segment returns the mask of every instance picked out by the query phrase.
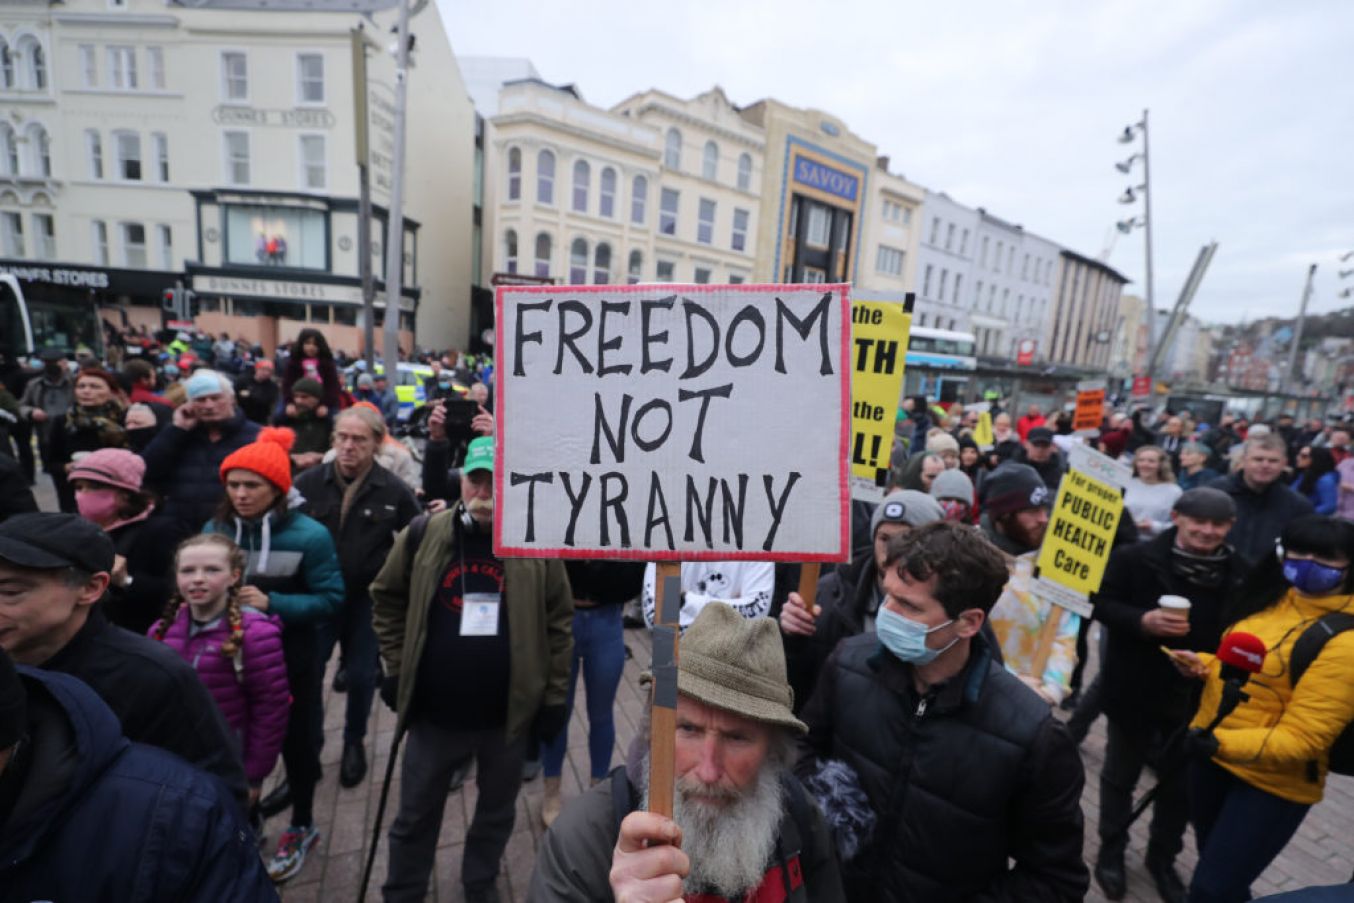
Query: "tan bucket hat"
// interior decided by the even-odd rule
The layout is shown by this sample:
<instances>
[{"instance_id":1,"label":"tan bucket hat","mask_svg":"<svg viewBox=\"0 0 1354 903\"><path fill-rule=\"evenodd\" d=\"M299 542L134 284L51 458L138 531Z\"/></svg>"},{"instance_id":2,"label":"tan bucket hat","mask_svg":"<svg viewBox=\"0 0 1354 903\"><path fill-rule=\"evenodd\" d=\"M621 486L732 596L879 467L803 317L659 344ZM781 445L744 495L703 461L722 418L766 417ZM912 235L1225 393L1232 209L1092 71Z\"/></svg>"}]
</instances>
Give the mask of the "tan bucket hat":
<instances>
[{"instance_id":1,"label":"tan bucket hat","mask_svg":"<svg viewBox=\"0 0 1354 903\"><path fill-rule=\"evenodd\" d=\"M792 714L793 692L787 681L785 655L778 627L774 619L763 617L747 619L726 603L712 602L704 607L683 635L679 650L678 691L708 705L763 722L787 727L801 734L807 733L807 726Z\"/></svg>"}]
</instances>

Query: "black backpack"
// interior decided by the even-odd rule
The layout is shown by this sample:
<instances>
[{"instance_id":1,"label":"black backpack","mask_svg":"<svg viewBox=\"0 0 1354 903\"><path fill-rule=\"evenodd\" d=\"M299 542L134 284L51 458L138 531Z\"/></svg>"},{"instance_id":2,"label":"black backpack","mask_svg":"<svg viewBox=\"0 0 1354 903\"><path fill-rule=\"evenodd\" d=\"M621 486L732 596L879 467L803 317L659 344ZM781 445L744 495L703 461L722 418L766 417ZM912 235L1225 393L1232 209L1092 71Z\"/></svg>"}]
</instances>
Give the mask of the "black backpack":
<instances>
[{"instance_id":1,"label":"black backpack","mask_svg":"<svg viewBox=\"0 0 1354 903\"><path fill-rule=\"evenodd\" d=\"M1325 644L1336 635L1354 628L1354 614L1338 612L1322 616L1302 633L1294 644L1290 658L1290 683L1295 687L1309 666L1316 660ZM1329 758L1329 770L1336 774L1354 775L1354 722L1350 723L1337 738L1330 751Z\"/></svg>"}]
</instances>

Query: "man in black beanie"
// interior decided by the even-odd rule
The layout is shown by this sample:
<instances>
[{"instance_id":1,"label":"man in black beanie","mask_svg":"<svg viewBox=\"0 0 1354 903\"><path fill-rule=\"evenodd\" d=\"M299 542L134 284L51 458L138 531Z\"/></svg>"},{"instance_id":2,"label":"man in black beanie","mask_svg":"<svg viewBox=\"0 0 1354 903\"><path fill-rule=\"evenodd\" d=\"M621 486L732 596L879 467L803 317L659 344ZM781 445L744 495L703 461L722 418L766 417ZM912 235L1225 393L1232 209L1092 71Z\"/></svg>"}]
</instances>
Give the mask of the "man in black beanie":
<instances>
[{"instance_id":1,"label":"man in black beanie","mask_svg":"<svg viewBox=\"0 0 1354 903\"><path fill-rule=\"evenodd\" d=\"M0 900L77 900L274 901L278 899L238 810L217 781L174 756L124 739L112 712L88 686L67 675L14 667L7 654L0 650Z\"/></svg>"},{"instance_id":2,"label":"man in black beanie","mask_svg":"<svg viewBox=\"0 0 1354 903\"><path fill-rule=\"evenodd\" d=\"M101 528L73 514L35 513L16 516L0 524L0 647L18 663L66 673L86 682L115 713L127 738L163 748L218 776L243 806L248 791L237 746L216 704L192 667L165 645L114 626L106 618L99 603L106 593L114 560L113 544Z\"/></svg>"}]
</instances>

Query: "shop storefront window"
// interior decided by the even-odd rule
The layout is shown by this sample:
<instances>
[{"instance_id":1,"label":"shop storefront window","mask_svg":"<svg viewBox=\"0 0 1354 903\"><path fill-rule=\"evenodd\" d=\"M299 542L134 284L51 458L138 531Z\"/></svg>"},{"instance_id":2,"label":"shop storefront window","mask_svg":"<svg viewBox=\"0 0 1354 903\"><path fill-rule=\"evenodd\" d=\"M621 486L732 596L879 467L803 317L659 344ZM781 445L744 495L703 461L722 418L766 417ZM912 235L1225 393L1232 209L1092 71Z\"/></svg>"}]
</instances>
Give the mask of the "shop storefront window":
<instances>
[{"instance_id":1,"label":"shop storefront window","mask_svg":"<svg viewBox=\"0 0 1354 903\"><path fill-rule=\"evenodd\" d=\"M226 261L233 264L291 267L322 270L327 268L326 216L322 211L298 208L232 206L226 209Z\"/></svg>"}]
</instances>

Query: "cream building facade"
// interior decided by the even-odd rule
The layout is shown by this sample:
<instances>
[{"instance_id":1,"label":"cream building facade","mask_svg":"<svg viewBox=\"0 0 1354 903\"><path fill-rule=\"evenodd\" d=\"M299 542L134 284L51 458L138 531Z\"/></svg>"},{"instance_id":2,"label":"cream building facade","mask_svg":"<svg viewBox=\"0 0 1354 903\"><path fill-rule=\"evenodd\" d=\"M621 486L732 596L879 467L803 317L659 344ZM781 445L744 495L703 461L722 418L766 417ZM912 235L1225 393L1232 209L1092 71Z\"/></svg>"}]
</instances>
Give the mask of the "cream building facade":
<instances>
[{"instance_id":1,"label":"cream building facade","mask_svg":"<svg viewBox=\"0 0 1354 903\"><path fill-rule=\"evenodd\" d=\"M24 51L25 81L0 80L0 158L14 142L18 166L0 159L0 222L6 223L0 266L19 273L27 293L59 293L73 280L95 289L107 313L158 328L162 290L186 286L198 296L198 325L259 341L269 350L309 324L325 331L334 347L358 352L362 313L358 258L358 175L354 146L356 118L350 33L363 20L348 13L255 11L187 7L150 0L76 0L61 4L19 1L0 8L0 40ZM418 65L410 79L407 165L404 316L407 347L416 325L423 345L444 346L464 340L470 292L475 117L434 3L414 19ZM373 272L381 282L390 168L388 150L394 63L383 46L369 50L368 92L373 126ZM367 31L384 45L392 14L377 14ZM36 47L48 69L41 79L33 75Z\"/></svg>"}]
</instances>

